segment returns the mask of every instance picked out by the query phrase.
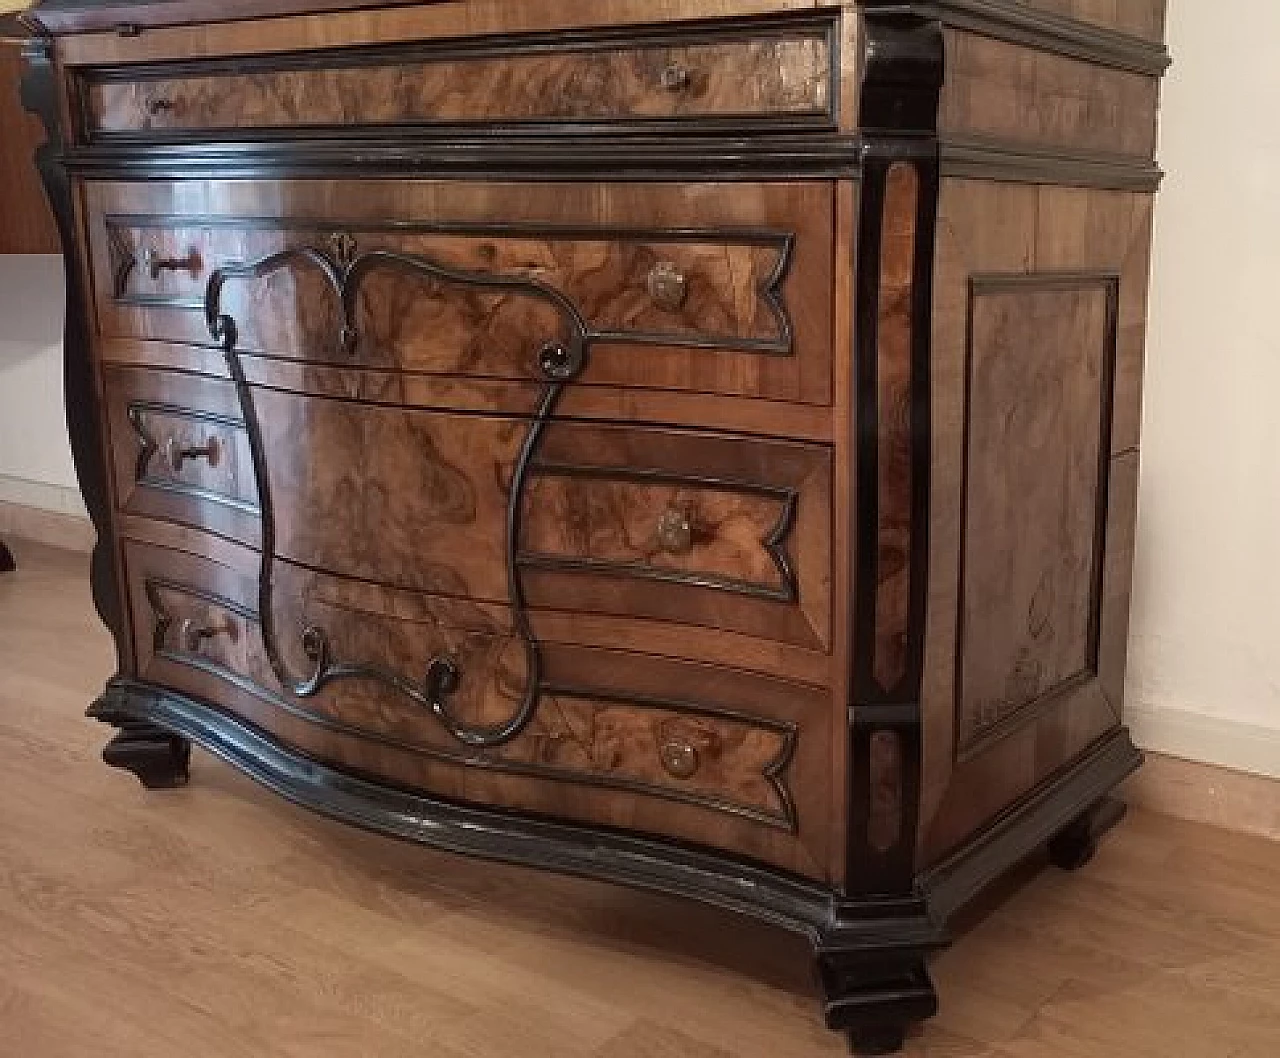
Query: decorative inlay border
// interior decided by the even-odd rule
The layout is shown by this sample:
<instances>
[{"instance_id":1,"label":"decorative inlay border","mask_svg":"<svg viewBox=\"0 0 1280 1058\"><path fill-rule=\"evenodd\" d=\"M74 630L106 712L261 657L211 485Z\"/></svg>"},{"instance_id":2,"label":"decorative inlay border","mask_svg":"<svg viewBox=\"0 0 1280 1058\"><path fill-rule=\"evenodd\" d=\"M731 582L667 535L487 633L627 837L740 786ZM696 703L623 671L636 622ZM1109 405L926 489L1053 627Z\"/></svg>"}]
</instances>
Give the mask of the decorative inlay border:
<instances>
[{"instance_id":1,"label":"decorative inlay border","mask_svg":"<svg viewBox=\"0 0 1280 1058\"><path fill-rule=\"evenodd\" d=\"M139 443L139 452L135 468L135 482L140 485L230 507L254 515L261 513L257 504L230 495L183 482L150 476L150 467L161 446L147 428L145 417L147 413L156 413L193 422L205 423L231 430L244 431L244 423L237 419L160 402L136 401L128 404L127 417Z\"/></svg>"},{"instance_id":2,"label":"decorative inlay border","mask_svg":"<svg viewBox=\"0 0 1280 1058\"><path fill-rule=\"evenodd\" d=\"M658 471L603 467L539 461L530 468L535 475L546 476L586 477L612 481L630 481L648 484L669 484L766 496L780 503L779 516L761 543L778 571L781 587L773 588L756 582L703 573L682 572L635 563L583 558L571 558L528 552L517 552L516 561L522 568L587 572L650 579L692 587L724 591L756 598L787 603L797 602L799 595L797 575L786 544L794 528L799 499L798 488L765 485L755 482Z\"/></svg>"},{"instance_id":3,"label":"decorative inlay border","mask_svg":"<svg viewBox=\"0 0 1280 1058\"><path fill-rule=\"evenodd\" d=\"M984 274L970 276L967 303L965 365L964 432L961 495L962 526L959 543L960 565L957 598L954 692L955 738L954 760L959 764L972 759L1044 714L1065 695L1097 675L1101 641L1101 616L1109 506L1116 368L1119 345L1119 306L1121 277L1116 271L1103 271ZM974 353L972 322L977 299L985 295L1047 291L1071 291L1098 289L1106 295L1105 345L1101 359L1098 460L1095 494L1095 522L1090 575L1089 622L1085 665L994 722L964 738L961 722L966 631L965 627L967 527L971 425L971 394Z\"/></svg>"},{"instance_id":4,"label":"decorative inlay border","mask_svg":"<svg viewBox=\"0 0 1280 1058\"><path fill-rule=\"evenodd\" d=\"M799 732L796 723L664 696L629 695L558 684L544 684L540 690L548 697L598 701L724 720L776 733L780 739L779 752L766 763L761 773L775 795L779 808L771 812L721 797L635 780L504 759L491 753L463 749L456 752L355 726L276 694L246 676L198 652L176 649L168 644L168 634L176 618L165 606L160 591L186 596L217 607L261 628L260 613L219 595L162 578L148 578L143 588L152 611L153 651L156 658L195 669L225 681L299 720L341 735L420 755L432 760L506 774L640 793L735 816L798 834L798 813L786 776L795 754Z\"/></svg>"},{"instance_id":5,"label":"decorative inlay border","mask_svg":"<svg viewBox=\"0 0 1280 1058\"><path fill-rule=\"evenodd\" d=\"M773 270L763 277L755 292L778 326L778 338L754 338L675 332L589 329L584 322L584 335L598 343L657 345L790 356L794 354L794 326L781 290L793 265L796 235L792 232L744 228L632 228L490 223L287 219L271 217L235 217L201 214L108 214L104 218L113 265L113 300L119 304L204 311L205 303L201 297L132 294L127 291L128 278L139 263L119 234L123 228L167 230L198 228L216 228L253 231L294 231L324 235L331 233L406 235L441 235L484 238L635 243L678 243L768 248L777 254ZM543 288L554 289L551 285L529 280ZM505 282L518 282L517 277L506 277Z\"/></svg>"}]
</instances>

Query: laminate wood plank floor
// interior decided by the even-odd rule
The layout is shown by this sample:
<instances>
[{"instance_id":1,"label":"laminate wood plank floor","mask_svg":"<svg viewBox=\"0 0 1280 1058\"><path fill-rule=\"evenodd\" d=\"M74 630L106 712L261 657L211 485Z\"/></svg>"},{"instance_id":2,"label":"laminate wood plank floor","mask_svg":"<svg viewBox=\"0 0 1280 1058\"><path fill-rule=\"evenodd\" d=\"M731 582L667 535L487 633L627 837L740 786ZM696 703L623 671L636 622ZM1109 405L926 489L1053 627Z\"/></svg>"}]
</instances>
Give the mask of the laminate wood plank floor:
<instances>
[{"instance_id":1,"label":"laminate wood plank floor","mask_svg":"<svg viewBox=\"0 0 1280 1058\"><path fill-rule=\"evenodd\" d=\"M83 709L112 667L110 640L91 611L85 557L14 540L20 570L0 583L0 1058L192 1056L196 1058L399 1058L802 1058L845 1054L843 1041L823 1028L803 941L709 909L624 889L445 855L355 831L286 804L208 756L196 754L189 788L152 794L97 759L109 729L83 718ZM1276 1058L1280 1053L1280 844L1133 811L1085 871L1067 876L1032 861L968 918L961 936L933 965L943 1013L908 1043L907 1055L958 1058Z\"/></svg>"}]
</instances>

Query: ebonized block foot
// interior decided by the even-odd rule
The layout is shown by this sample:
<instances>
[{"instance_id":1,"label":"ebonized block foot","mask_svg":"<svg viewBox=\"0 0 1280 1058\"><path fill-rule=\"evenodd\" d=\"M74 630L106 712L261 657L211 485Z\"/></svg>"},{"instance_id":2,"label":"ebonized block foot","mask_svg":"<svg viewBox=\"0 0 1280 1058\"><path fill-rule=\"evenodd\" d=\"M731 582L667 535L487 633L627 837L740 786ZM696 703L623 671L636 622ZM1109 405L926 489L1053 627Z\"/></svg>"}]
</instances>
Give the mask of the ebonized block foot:
<instances>
[{"instance_id":1,"label":"ebonized block foot","mask_svg":"<svg viewBox=\"0 0 1280 1058\"><path fill-rule=\"evenodd\" d=\"M144 721L116 721L120 732L104 747L102 758L108 765L132 771L145 788L152 789L166 789L185 785L189 778L190 743L185 739Z\"/></svg>"},{"instance_id":2,"label":"ebonized block foot","mask_svg":"<svg viewBox=\"0 0 1280 1058\"><path fill-rule=\"evenodd\" d=\"M885 954L873 956L864 953L859 955L824 954L819 956L818 968L824 994L827 1027L847 1034L852 1052L857 1055L888 1055L901 1049L909 1027L936 1014L939 1005L922 956Z\"/></svg>"},{"instance_id":3,"label":"ebonized block foot","mask_svg":"<svg viewBox=\"0 0 1280 1058\"><path fill-rule=\"evenodd\" d=\"M1096 852L1099 839L1122 819L1126 811L1126 805L1117 799L1108 797L1095 803L1049 841L1049 859L1057 867L1066 871L1074 871L1082 868L1092 860Z\"/></svg>"},{"instance_id":4,"label":"ebonized block foot","mask_svg":"<svg viewBox=\"0 0 1280 1058\"><path fill-rule=\"evenodd\" d=\"M13 571L17 568L12 554L8 547L2 542L0 542L0 573Z\"/></svg>"}]
</instances>

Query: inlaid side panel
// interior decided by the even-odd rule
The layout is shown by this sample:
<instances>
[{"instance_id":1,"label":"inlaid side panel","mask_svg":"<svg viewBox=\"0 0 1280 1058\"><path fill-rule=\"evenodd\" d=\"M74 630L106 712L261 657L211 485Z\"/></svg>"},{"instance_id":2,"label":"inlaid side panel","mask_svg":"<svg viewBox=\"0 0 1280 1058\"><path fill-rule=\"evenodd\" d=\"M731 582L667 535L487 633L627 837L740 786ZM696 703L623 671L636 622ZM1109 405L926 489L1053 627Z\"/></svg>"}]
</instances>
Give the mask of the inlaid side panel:
<instances>
[{"instance_id":1,"label":"inlaid side panel","mask_svg":"<svg viewBox=\"0 0 1280 1058\"><path fill-rule=\"evenodd\" d=\"M1152 199L1143 194L968 180L943 181L934 290L929 606L924 687L925 763L920 856L934 863L981 825L1042 783L1120 723L1133 528Z\"/></svg>"},{"instance_id":2,"label":"inlaid side panel","mask_svg":"<svg viewBox=\"0 0 1280 1058\"><path fill-rule=\"evenodd\" d=\"M1014 145L1151 158L1155 150L1159 78L1107 67L950 28L947 32L947 75L942 94L939 122L943 137L1005 142Z\"/></svg>"},{"instance_id":3,"label":"inlaid side panel","mask_svg":"<svg viewBox=\"0 0 1280 1058\"><path fill-rule=\"evenodd\" d=\"M961 583L957 738L962 757L983 737L1073 681L1096 675L1099 565L1106 492L1105 475L1115 340L1116 281L1109 277L1040 276L973 279L970 323L965 480L965 536Z\"/></svg>"}]
</instances>

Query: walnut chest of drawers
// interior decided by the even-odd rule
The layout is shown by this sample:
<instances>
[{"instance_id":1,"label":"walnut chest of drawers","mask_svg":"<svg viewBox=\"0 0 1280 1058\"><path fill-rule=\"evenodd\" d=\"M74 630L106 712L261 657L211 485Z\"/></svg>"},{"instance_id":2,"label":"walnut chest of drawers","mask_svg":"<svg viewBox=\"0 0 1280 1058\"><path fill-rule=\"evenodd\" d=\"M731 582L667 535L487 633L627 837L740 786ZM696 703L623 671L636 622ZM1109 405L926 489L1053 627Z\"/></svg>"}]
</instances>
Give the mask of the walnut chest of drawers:
<instances>
[{"instance_id":1,"label":"walnut chest of drawers","mask_svg":"<svg viewBox=\"0 0 1280 1058\"><path fill-rule=\"evenodd\" d=\"M1106 794L1139 763L1120 716L1133 531L1158 85L1165 64L1162 0L946 0L887 4L796 0L468 0L385 7L309 0L178 0L141 4L53 0L34 11L25 98L49 129L38 161L59 219L68 260L67 403L76 462L100 541L92 564L95 600L118 645L119 669L90 713L120 729L104 756L156 788L185 781L193 742L295 801L355 824L451 850L580 873L705 900L805 934L814 942L828 1023L865 1051L891 1051L936 1005L926 966L956 908L1040 843L1065 867L1083 864L1114 809Z\"/></svg>"}]
</instances>

